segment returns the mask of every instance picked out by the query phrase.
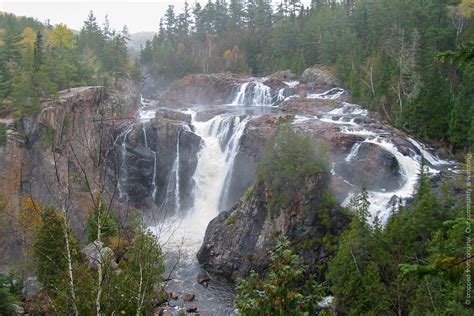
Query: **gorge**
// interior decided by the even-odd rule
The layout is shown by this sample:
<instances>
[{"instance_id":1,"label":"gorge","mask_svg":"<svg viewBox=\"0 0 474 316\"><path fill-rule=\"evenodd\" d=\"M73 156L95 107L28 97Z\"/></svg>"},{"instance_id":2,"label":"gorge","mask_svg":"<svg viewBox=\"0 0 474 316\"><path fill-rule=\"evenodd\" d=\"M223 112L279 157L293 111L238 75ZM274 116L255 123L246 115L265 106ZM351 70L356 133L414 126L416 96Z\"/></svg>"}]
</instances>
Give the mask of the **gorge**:
<instances>
[{"instance_id":1,"label":"gorge","mask_svg":"<svg viewBox=\"0 0 474 316\"><path fill-rule=\"evenodd\" d=\"M341 209L366 186L369 193L370 207L370 221L378 220L385 223L396 205L408 203L416 189L422 162L435 187L445 178L457 172L457 163L440 159L434 151L405 133L386 124L376 115L350 102L350 92L340 88L331 73L317 68L307 69L300 82L289 72L281 72L265 78L257 78L228 74L190 75L172 84L159 100L146 99L133 85L126 82L104 99L100 87L80 88L64 92L58 103L44 104L37 121L29 122L25 120L10 125L7 144L2 153L3 174L7 177L9 170L21 169L22 178L3 184L3 192L11 191L12 205L26 192L46 204L48 193L43 190L67 183L66 177L75 171L94 178L95 169L105 169L109 179L106 186L117 189L111 197L118 210L138 209L166 253L166 290L178 293L195 292L198 310L217 315L233 313L233 290L227 280L246 276L252 268L263 271L268 263L267 252L275 246L275 234L282 233L294 240L316 240L310 251L305 251L305 261L314 266L324 261L330 251L317 239L327 235L339 235L349 221ZM268 189L255 183L257 167L266 144L282 124L324 146L331 164L329 172L311 180L302 195L293 197L296 204L277 217L268 215ZM73 225L80 236L89 204L84 204L86 192L80 180L73 188L75 208ZM86 162L88 151L99 145L106 149L106 165L98 167ZM60 163L44 146L44 136L48 128L57 132L48 147L68 159ZM207 271L213 273L208 288L197 284L196 277ZM31 131L26 141L22 141L14 130L18 123ZM17 155L28 155L41 157L28 164L18 165ZM327 186L337 203L323 206ZM170 309L176 312L185 307L183 303L170 301ZM95 136L102 130L110 136L100 142ZM56 184L54 174L58 164L60 181ZM109 122L104 117L120 117ZM29 174L29 185L25 183L25 174Z\"/></svg>"},{"instance_id":2,"label":"gorge","mask_svg":"<svg viewBox=\"0 0 474 316\"><path fill-rule=\"evenodd\" d=\"M344 206L365 187L369 190L371 222L377 217L382 223L386 222L392 210L400 203L408 203L416 189L422 161L435 186L458 169L456 163L440 159L433 151L403 132L387 125L380 118L357 105L349 103L351 93L337 86L337 80L330 74L316 69L312 79L303 84L293 79L289 81L278 73L268 78L253 78L226 74L190 75L174 83L158 101L142 98L137 110L137 119L123 127L114 147L119 161L123 161L123 173L119 181L120 201L130 203L148 215L152 229L170 253L169 270L174 266L179 248L180 262L172 274L168 289L180 293L192 290L196 293L199 310L209 310L215 314L230 313L232 309L232 294L222 281L211 282L207 290L195 283L196 276L203 271L195 259L196 254L206 269L226 278L246 275L250 269L264 269L266 252L272 247L271 235L279 231L289 231L278 223L286 220L267 217L262 194L259 190L250 193L251 205L242 197L255 180L256 169L266 143L275 133L280 121L286 121L298 133L309 135L313 140L326 144L332 166L329 179L325 180L339 204ZM324 228L337 235L348 221L336 208L331 213L331 226ZM325 249L320 249L318 254L309 254L310 262L316 263L324 257ZM257 266L245 257L251 254L258 256ZM317 192L326 185L320 184L311 190Z\"/></svg>"}]
</instances>

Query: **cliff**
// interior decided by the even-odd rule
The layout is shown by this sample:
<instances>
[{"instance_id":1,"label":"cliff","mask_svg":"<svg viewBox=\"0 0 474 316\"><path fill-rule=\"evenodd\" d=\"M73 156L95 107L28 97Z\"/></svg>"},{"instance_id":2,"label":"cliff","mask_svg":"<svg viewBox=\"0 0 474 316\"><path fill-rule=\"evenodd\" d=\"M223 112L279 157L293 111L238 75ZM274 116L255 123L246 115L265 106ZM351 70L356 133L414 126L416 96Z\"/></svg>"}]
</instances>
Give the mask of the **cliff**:
<instances>
[{"instance_id":1,"label":"cliff","mask_svg":"<svg viewBox=\"0 0 474 316\"><path fill-rule=\"evenodd\" d=\"M1 252L2 261L0 265L16 261L8 258L18 259L21 254L23 246L29 242L27 236L34 223L39 217L38 210L41 205L48 205L60 208L65 207L69 208L72 227L79 236L84 236L85 221L92 207L92 195L107 192L103 176L107 167L101 163L101 159L113 143L114 131L122 124L122 120L132 119L140 100L140 94L135 84L125 79L109 90L106 96L103 87L97 86L74 88L58 92L57 97L53 100L46 100L42 103L38 114L9 120L7 127L5 146L0 146L0 197L2 210L0 227L2 236L6 236Z\"/></svg>"},{"instance_id":2,"label":"cliff","mask_svg":"<svg viewBox=\"0 0 474 316\"><path fill-rule=\"evenodd\" d=\"M348 217L334 204L328 201L325 193L330 180L329 174L321 173L316 176L307 178L297 194L293 196L288 206L280 211L275 213L270 212L268 207L271 197L275 193L262 182L258 182L231 210L221 213L209 223L203 244L197 255L199 261L208 271L230 278L245 277L251 269L260 272L265 270L269 262L268 251L273 249L279 237L284 236L289 238L300 253L304 254L305 263L313 265L324 263L327 257L332 253L331 244L325 241L341 233L348 222Z\"/></svg>"}]
</instances>

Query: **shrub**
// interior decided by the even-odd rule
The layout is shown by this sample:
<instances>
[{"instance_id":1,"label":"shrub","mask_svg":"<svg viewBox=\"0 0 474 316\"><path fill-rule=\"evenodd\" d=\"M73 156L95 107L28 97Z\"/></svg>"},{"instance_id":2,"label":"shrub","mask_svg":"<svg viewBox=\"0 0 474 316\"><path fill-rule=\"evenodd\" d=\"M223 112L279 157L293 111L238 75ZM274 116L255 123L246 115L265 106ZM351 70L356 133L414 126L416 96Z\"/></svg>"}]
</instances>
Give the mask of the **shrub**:
<instances>
[{"instance_id":1,"label":"shrub","mask_svg":"<svg viewBox=\"0 0 474 316\"><path fill-rule=\"evenodd\" d=\"M262 279L253 270L247 280L240 280L237 286L237 293L234 305L238 308L241 315L315 315L318 302L322 299L323 287L317 284L315 280L312 276L307 277L307 267L302 265L302 261L300 256L296 255L291 247L288 240L284 239L278 243L274 252L270 252L270 268Z\"/></svg>"},{"instance_id":2,"label":"shrub","mask_svg":"<svg viewBox=\"0 0 474 316\"><path fill-rule=\"evenodd\" d=\"M327 149L316 143L308 136L294 132L291 125L283 124L278 127L276 135L271 139L267 145L257 169L257 183L264 183L266 187L270 189L271 195L268 205L268 210L273 215L277 210L286 208L296 194L301 191L307 179L320 173L329 170L329 162L327 158Z\"/></svg>"},{"instance_id":3,"label":"shrub","mask_svg":"<svg viewBox=\"0 0 474 316\"><path fill-rule=\"evenodd\" d=\"M101 240L105 239L109 237L117 235L118 231L118 227L116 218L106 208L104 203L100 203L98 207L94 209L92 213L89 217L87 223L87 233L88 241L91 242L97 239L97 234L99 215L100 213L101 236Z\"/></svg>"}]
</instances>

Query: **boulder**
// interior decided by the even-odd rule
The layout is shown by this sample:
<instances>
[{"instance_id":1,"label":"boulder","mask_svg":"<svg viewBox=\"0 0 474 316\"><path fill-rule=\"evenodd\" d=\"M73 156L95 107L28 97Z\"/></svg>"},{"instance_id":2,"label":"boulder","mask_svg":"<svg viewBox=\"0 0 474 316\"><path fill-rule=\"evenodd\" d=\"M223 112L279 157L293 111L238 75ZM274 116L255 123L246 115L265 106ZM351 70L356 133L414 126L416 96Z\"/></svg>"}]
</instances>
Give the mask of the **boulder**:
<instances>
[{"instance_id":1,"label":"boulder","mask_svg":"<svg viewBox=\"0 0 474 316\"><path fill-rule=\"evenodd\" d=\"M378 145L370 143L361 143L357 153L349 162L345 160L334 165L334 171L352 184L361 187L366 186L368 190L382 190L391 191L399 188L403 181L400 174L400 170L398 162L395 156Z\"/></svg>"},{"instance_id":2,"label":"boulder","mask_svg":"<svg viewBox=\"0 0 474 316\"><path fill-rule=\"evenodd\" d=\"M189 293L184 293L181 298L186 302L190 302L194 300L195 296L195 294Z\"/></svg>"},{"instance_id":3,"label":"boulder","mask_svg":"<svg viewBox=\"0 0 474 316\"><path fill-rule=\"evenodd\" d=\"M275 73L269 76L269 79L278 79L282 81L289 81L294 80L296 79L296 75L289 70L284 70Z\"/></svg>"},{"instance_id":4,"label":"boulder","mask_svg":"<svg viewBox=\"0 0 474 316\"><path fill-rule=\"evenodd\" d=\"M156 112L155 117L158 118L163 118L176 121L185 122L189 124L191 123L191 115L177 111L175 111L167 109L160 109Z\"/></svg>"},{"instance_id":5,"label":"boulder","mask_svg":"<svg viewBox=\"0 0 474 316\"><path fill-rule=\"evenodd\" d=\"M103 242L97 241L90 243L83 248L82 251L88 261L89 267L93 269L97 269L98 265L104 263L104 262L108 264L114 270L118 268L118 266L115 260L115 255L112 249L106 246L104 247Z\"/></svg>"},{"instance_id":6,"label":"boulder","mask_svg":"<svg viewBox=\"0 0 474 316\"><path fill-rule=\"evenodd\" d=\"M334 72L330 67L317 65L306 69L303 73L300 79L301 82L307 84L312 84L316 86L324 86L333 87L340 86L342 82L335 77Z\"/></svg>"},{"instance_id":7,"label":"boulder","mask_svg":"<svg viewBox=\"0 0 474 316\"><path fill-rule=\"evenodd\" d=\"M208 282L211 280L209 275L205 271L200 273L199 274L197 278L197 282L202 285L203 283Z\"/></svg>"}]
</instances>

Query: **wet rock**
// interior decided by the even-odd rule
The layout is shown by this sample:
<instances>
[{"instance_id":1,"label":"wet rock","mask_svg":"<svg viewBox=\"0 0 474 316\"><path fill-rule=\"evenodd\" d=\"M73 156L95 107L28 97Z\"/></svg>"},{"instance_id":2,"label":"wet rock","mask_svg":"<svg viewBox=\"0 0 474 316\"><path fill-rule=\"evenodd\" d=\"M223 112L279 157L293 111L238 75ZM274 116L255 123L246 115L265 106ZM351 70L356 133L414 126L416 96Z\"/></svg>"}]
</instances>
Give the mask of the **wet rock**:
<instances>
[{"instance_id":1,"label":"wet rock","mask_svg":"<svg viewBox=\"0 0 474 316\"><path fill-rule=\"evenodd\" d=\"M177 121L187 122L189 125L191 122L191 115L177 111L170 110L166 109L159 109L156 113L155 117L158 118L163 118L172 120Z\"/></svg>"},{"instance_id":2,"label":"wet rock","mask_svg":"<svg viewBox=\"0 0 474 316\"><path fill-rule=\"evenodd\" d=\"M186 302L190 302L194 300L195 298L195 294L189 293L184 293L181 298Z\"/></svg>"},{"instance_id":3,"label":"wet rock","mask_svg":"<svg viewBox=\"0 0 474 316\"><path fill-rule=\"evenodd\" d=\"M368 190L385 190L390 191L398 188L402 182L399 165L395 156L378 145L370 143L362 143L360 146L356 156L349 161L345 161L335 164L334 171L352 184L361 187L366 186Z\"/></svg>"},{"instance_id":4,"label":"wet rock","mask_svg":"<svg viewBox=\"0 0 474 316\"><path fill-rule=\"evenodd\" d=\"M269 79L278 79L282 81L289 81L294 80L296 79L296 75L289 70L284 70L275 73L269 76Z\"/></svg>"},{"instance_id":5,"label":"wet rock","mask_svg":"<svg viewBox=\"0 0 474 316\"><path fill-rule=\"evenodd\" d=\"M209 275L205 272L202 272L198 275L197 280L198 284L204 285L202 284L207 283L211 280Z\"/></svg>"},{"instance_id":6,"label":"wet rock","mask_svg":"<svg viewBox=\"0 0 474 316\"><path fill-rule=\"evenodd\" d=\"M273 89L274 90L279 90L288 86L283 82L283 80L277 77L271 77L264 81L264 85L265 85Z\"/></svg>"},{"instance_id":7,"label":"wet rock","mask_svg":"<svg viewBox=\"0 0 474 316\"><path fill-rule=\"evenodd\" d=\"M178 298L178 294L175 292L168 292L167 295L168 293L168 298L173 300L177 300Z\"/></svg>"},{"instance_id":8,"label":"wet rock","mask_svg":"<svg viewBox=\"0 0 474 316\"><path fill-rule=\"evenodd\" d=\"M189 313L193 313L197 312L198 308L196 304L188 304L190 305L186 305L186 311Z\"/></svg>"}]
</instances>

